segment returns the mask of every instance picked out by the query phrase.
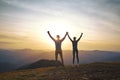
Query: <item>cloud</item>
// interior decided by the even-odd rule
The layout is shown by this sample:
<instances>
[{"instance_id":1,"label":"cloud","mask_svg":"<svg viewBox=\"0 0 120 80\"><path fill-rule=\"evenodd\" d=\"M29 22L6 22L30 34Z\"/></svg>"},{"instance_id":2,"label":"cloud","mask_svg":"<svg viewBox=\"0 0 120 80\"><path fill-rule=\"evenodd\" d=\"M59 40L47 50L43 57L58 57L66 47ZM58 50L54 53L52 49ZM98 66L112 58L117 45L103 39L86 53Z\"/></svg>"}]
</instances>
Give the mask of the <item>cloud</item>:
<instances>
[{"instance_id":1,"label":"cloud","mask_svg":"<svg viewBox=\"0 0 120 80\"><path fill-rule=\"evenodd\" d=\"M13 1L7 0L3 0L4 2L8 4L16 7L16 8L20 8L24 10L24 9L29 12L32 11L30 14L33 12L39 13L39 15L43 16L47 14L48 15L52 15L54 14L50 14L50 10L51 12L50 7L47 7L51 4L49 4L46 6L45 7L46 3L44 3L44 1L39 1L37 0L33 1L35 0L28 1L30 0L11 0ZM45 2L46 2L47 1L45 1ZM48 2L49 2L49 1L48 0Z\"/></svg>"},{"instance_id":2,"label":"cloud","mask_svg":"<svg viewBox=\"0 0 120 80\"><path fill-rule=\"evenodd\" d=\"M56 17L62 17L67 18L68 16L71 20L73 19L77 20L79 23L80 18L85 18L97 24L93 26L94 27L95 27L100 24L106 29L109 27L109 29L119 31L120 28L118 27L120 24L120 20L119 22L120 16L119 17L120 9L119 1L117 0L85 0L53 0L49 1L51 0L4 0L2 1L10 5L7 6L14 6L16 8L16 12L19 12L19 10L21 11L22 9L26 11L24 13L24 11L17 13L14 16L14 13L10 15L17 19L16 16L22 18L20 17L29 18L24 20L30 20L30 18L34 20L39 17L41 18L37 20L41 21L44 20L46 16L49 18L51 17L49 16ZM114 27L109 25L108 24L114 25ZM73 23L75 23L77 24L75 20ZM27 12L28 10L28 13L25 13ZM92 27L90 28L93 29ZM17 9L18 7L18 11ZM31 11L33 12L30 12ZM74 16L71 16L72 15ZM84 17L81 17L82 16Z\"/></svg>"},{"instance_id":3,"label":"cloud","mask_svg":"<svg viewBox=\"0 0 120 80\"><path fill-rule=\"evenodd\" d=\"M6 33L8 34L3 33L2 35L0 32L0 41L4 41L13 42L22 42L30 38L27 37L27 36L16 35L12 33L10 34Z\"/></svg>"},{"instance_id":4,"label":"cloud","mask_svg":"<svg viewBox=\"0 0 120 80\"><path fill-rule=\"evenodd\" d=\"M6 28L4 27L8 28L3 30L7 30L15 31L17 35L17 33L19 33L24 35L24 33L28 35L30 35L26 33L30 32L34 36L33 34L35 33L35 36L39 32L41 33L43 31L43 27L45 27L45 29L47 29L46 25L54 25L54 23L58 21L58 25L63 22L64 23L69 25L66 26L72 26L77 33L78 33L83 30L84 32L88 33L87 36L91 35L95 36L97 36L92 38L97 40L96 37L98 37L101 38L108 38L105 40L117 39L119 38L120 30L120 0L1 0L0 3L0 22L1 28L0 26L1 31L2 31L1 27ZM3 34L5 35L0 34L0 38L7 39L17 40L21 38L22 40L23 38L11 35ZM42 25L42 27L40 26L38 25ZM91 37L89 38L90 39L91 39Z\"/></svg>"},{"instance_id":5,"label":"cloud","mask_svg":"<svg viewBox=\"0 0 120 80\"><path fill-rule=\"evenodd\" d=\"M0 45L7 45L16 44L13 42L8 42L0 41Z\"/></svg>"},{"instance_id":6,"label":"cloud","mask_svg":"<svg viewBox=\"0 0 120 80\"><path fill-rule=\"evenodd\" d=\"M10 37L10 35L0 34L0 39L14 39L12 40L16 39L20 39L19 38L11 35Z\"/></svg>"}]
</instances>

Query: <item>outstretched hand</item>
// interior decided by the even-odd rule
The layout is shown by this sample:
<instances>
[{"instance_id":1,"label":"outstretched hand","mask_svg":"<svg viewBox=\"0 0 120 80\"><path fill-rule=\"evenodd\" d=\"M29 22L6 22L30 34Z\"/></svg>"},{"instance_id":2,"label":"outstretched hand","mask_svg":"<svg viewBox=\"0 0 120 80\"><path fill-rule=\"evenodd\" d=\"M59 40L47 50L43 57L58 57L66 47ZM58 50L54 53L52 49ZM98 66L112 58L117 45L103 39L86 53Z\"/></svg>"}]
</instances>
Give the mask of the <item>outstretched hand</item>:
<instances>
[{"instance_id":1,"label":"outstretched hand","mask_svg":"<svg viewBox=\"0 0 120 80\"><path fill-rule=\"evenodd\" d=\"M66 35L68 35L68 32L66 32Z\"/></svg>"},{"instance_id":2,"label":"outstretched hand","mask_svg":"<svg viewBox=\"0 0 120 80\"><path fill-rule=\"evenodd\" d=\"M83 35L83 33L80 34Z\"/></svg>"},{"instance_id":3,"label":"outstretched hand","mask_svg":"<svg viewBox=\"0 0 120 80\"><path fill-rule=\"evenodd\" d=\"M81 37L83 34L84 33L81 33Z\"/></svg>"},{"instance_id":4,"label":"outstretched hand","mask_svg":"<svg viewBox=\"0 0 120 80\"><path fill-rule=\"evenodd\" d=\"M48 30L47 33L50 33Z\"/></svg>"}]
</instances>

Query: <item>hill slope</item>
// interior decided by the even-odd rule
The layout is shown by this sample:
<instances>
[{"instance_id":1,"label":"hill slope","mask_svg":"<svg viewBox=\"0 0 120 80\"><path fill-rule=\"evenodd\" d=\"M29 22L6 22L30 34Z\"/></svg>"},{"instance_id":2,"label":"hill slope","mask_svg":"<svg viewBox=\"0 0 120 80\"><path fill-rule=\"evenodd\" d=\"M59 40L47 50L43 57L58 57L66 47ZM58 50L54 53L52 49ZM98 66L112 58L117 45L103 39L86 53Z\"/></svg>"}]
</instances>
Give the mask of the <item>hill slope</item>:
<instances>
[{"instance_id":1,"label":"hill slope","mask_svg":"<svg viewBox=\"0 0 120 80\"><path fill-rule=\"evenodd\" d=\"M21 70L11 72L1 73L0 76L0 80L120 80L120 62L116 63L95 63L80 65L73 66L57 67L40 68L33 69Z\"/></svg>"},{"instance_id":2,"label":"hill slope","mask_svg":"<svg viewBox=\"0 0 120 80\"><path fill-rule=\"evenodd\" d=\"M31 69L38 68L47 67L51 67L55 66L53 67L58 66L62 66L61 62L59 61L51 60L41 59L43 60L39 60L35 62L28 65L25 65L19 68L18 69L18 70L25 69Z\"/></svg>"}]
</instances>

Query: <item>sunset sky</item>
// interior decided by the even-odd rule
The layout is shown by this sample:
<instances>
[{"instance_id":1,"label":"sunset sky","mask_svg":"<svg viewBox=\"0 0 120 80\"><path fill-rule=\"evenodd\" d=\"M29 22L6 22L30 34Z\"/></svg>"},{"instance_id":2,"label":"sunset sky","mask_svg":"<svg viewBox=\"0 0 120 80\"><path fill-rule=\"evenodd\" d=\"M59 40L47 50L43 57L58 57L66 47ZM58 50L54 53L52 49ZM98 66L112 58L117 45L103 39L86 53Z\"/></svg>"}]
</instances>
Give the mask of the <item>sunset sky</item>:
<instances>
[{"instance_id":1,"label":"sunset sky","mask_svg":"<svg viewBox=\"0 0 120 80\"><path fill-rule=\"evenodd\" d=\"M47 33L48 29L50 31L52 36L55 37L58 33L62 39L66 31L69 32L69 33L71 37L76 36L77 38L80 36L81 32L83 32L83 36L80 42L79 43L79 50L105 50L116 51L120 51L120 0L0 0L0 48L5 49L21 49L28 48L32 49L49 50L54 50L54 43L49 37ZM65 50L71 50L71 43L67 36L66 38L62 45L64 51Z\"/></svg>"}]
</instances>

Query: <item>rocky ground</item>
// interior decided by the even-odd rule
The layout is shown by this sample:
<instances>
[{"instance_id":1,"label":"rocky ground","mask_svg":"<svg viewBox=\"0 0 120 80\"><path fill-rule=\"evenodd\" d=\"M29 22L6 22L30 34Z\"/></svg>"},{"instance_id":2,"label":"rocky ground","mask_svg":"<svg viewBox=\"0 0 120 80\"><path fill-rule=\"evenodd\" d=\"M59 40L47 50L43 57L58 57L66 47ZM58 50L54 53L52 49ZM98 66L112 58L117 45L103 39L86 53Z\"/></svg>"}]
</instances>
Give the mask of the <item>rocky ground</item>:
<instances>
[{"instance_id":1,"label":"rocky ground","mask_svg":"<svg viewBox=\"0 0 120 80\"><path fill-rule=\"evenodd\" d=\"M34 69L20 70L9 72L4 73L0 73L0 80L120 80L120 62L116 63L97 63L85 64L77 65L73 65L62 67L54 67L40 68Z\"/></svg>"}]
</instances>

